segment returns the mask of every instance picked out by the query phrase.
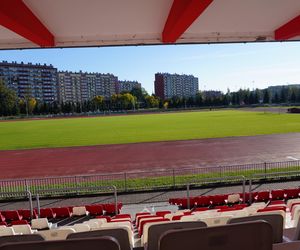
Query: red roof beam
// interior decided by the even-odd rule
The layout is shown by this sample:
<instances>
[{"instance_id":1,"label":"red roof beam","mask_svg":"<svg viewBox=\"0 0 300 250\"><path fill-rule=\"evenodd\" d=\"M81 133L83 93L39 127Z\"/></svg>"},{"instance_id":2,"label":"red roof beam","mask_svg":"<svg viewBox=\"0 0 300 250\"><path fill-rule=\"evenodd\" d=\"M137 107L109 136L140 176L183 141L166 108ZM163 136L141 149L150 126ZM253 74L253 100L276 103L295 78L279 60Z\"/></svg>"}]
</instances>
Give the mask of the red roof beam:
<instances>
[{"instance_id":1,"label":"red roof beam","mask_svg":"<svg viewBox=\"0 0 300 250\"><path fill-rule=\"evenodd\" d=\"M162 39L163 43L174 43L189 27L206 9L214 0L174 0L173 4L170 11L162 33Z\"/></svg>"},{"instance_id":2,"label":"red roof beam","mask_svg":"<svg viewBox=\"0 0 300 250\"><path fill-rule=\"evenodd\" d=\"M53 47L55 44L53 35L42 23L34 14L24 3L22 0L0 0L0 25L1 25L14 32L36 44L42 47Z\"/></svg>"},{"instance_id":3,"label":"red roof beam","mask_svg":"<svg viewBox=\"0 0 300 250\"><path fill-rule=\"evenodd\" d=\"M299 15L287 23L275 30L275 40L280 41L289 39L300 35L300 15Z\"/></svg>"}]
</instances>

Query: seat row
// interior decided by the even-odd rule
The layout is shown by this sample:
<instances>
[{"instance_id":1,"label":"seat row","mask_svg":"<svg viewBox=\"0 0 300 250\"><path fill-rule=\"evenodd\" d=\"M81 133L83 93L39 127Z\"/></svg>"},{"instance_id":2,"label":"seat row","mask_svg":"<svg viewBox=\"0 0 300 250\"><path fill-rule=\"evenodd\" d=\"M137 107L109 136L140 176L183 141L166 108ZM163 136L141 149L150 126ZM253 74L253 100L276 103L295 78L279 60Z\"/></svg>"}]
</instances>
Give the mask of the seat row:
<instances>
[{"instance_id":1,"label":"seat row","mask_svg":"<svg viewBox=\"0 0 300 250\"><path fill-rule=\"evenodd\" d=\"M255 202L265 202L277 200L285 200L298 198L300 194L300 188L294 188L292 189L280 189L268 191L262 191L249 193L245 192L245 200L243 200L243 193L225 194L219 194L208 196L204 196L190 197L190 206L192 207L196 206L197 207L220 206L221 205L238 203L240 202L245 203L249 203L251 198ZM169 198L169 203L173 205L177 205L183 209L186 209L188 206L188 202L187 198Z\"/></svg>"},{"instance_id":2,"label":"seat row","mask_svg":"<svg viewBox=\"0 0 300 250\"><path fill-rule=\"evenodd\" d=\"M40 217L49 219L60 218L68 218L72 216L83 216L89 214L93 216L107 214L111 215L115 214L115 204L92 204L94 205L89 205L77 207L68 207L46 208L40 208ZM30 220L38 217L37 211L35 208L33 211L33 215L31 215L31 210L18 210L0 211L0 225L7 225L7 223L18 224L26 224L25 222ZM118 203L117 207L119 212L122 207L122 203Z\"/></svg>"},{"instance_id":3,"label":"seat row","mask_svg":"<svg viewBox=\"0 0 300 250\"><path fill-rule=\"evenodd\" d=\"M274 217L270 218L255 218L237 219L225 225L212 227L208 227L204 222L197 221L191 222L175 222L155 224L151 225L148 229L148 237L146 243L137 249L158 250L179 250L183 249L196 250L200 249L209 250L213 249L218 250L236 249L251 250L271 250L273 246L275 250L286 249L290 245L296 244L298 242L288 243L283 243L283 238L277 238L282 231L276 230L276 225L273 220L277 221L278 217ZM90 250L130 250L135 246L132 246L126 230L121 228L111 228L84 232L72 232L68 234L64 240L60 239L53 241L45 241L44 237L37 235L16 235L14 239L10 236L0 237L0 250L54 249L74 250L86 248ZM110 246L103 239L113 242ZM12 244L17 241L19 243ZM10 242L10 244L5 243Z\"/></svg>"}]
</instances>

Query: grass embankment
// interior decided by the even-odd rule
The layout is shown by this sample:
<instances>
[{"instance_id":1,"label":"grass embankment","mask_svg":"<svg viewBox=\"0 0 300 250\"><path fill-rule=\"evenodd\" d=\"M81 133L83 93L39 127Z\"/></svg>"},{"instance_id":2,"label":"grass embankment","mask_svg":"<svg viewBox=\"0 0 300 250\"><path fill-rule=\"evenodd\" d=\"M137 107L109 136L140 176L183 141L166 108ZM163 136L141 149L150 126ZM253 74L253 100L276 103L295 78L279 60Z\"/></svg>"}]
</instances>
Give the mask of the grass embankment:
<instances>
[{"instance_id":1,"label":"grass embankment","mask_svg":"<svg viewBox=\"0 0 300 250\"><path fill-rule=\"evenodd\" d=\"M300 132L300 116L292 114L283 114L225 110L227 111L188 112L156 114L121 116L65 119L57 119L22 121L0 122L0 150L64 147L113 144L162 141L183 140L237 136L249 136L282 133Z\"/></svg>"}]
</instances>

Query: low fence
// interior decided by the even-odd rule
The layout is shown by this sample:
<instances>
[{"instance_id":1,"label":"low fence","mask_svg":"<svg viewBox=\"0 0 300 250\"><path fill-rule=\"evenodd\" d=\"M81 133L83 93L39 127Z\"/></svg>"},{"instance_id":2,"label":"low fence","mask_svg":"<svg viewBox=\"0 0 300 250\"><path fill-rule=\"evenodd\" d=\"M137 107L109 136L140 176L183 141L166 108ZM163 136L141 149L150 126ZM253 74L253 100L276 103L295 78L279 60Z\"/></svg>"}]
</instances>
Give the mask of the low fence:
<instances>
[{"instance_id":1,"label":"low fence","mask_svg":"<svg viewBox=\"0 0 300 250\"><path fill-rule=\"evenodd\" d=\"M295 172L300 171L300 160L296 161L274 162L268 162L252 164L237 165L213 167L202 167L158 170L133 172L98 174L91 175L69 176L52 177L40 178L16 179L0 180L0 199L15 198L19 198L24 196L24 192L30 191L34 195L38 194L42 197L53 196L59 196L113 193L112 189L100 188L114 185L119 192L146 191L164 189L171 189L184 188L187 183L194 183L199 186L203 185L219 183L237 183L240 181L239 176L243 176L248 180L255 174L257 179L275 179L279 176L269 174L277 172L283 173L280 178L284 177L289 178L295 176ZM219 181L215 181L216 177Z\"/></svg>"}]
</instances>

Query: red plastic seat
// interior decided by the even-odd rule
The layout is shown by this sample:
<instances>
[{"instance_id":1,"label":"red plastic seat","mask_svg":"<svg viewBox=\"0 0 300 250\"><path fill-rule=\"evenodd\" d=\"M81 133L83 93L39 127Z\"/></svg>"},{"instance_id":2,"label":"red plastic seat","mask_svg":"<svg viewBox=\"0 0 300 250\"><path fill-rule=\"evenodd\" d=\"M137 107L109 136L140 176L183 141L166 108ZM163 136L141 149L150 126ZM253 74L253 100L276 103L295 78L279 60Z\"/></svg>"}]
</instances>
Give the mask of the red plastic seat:
<instances>
[{"instance_id":1,"label":"red plastic seat","mask_svg":"<svg viewBox=\"0 0 300 250\"><path fill-rule=\"evenodd\" d=\"M38 217L37 214L36 210L33 210L33 218L31 218L31 211L29 210L21 209L23 210L18 210L19 214L24 217L22 218L26 220L36 219Z\"/></svg>"},{"instance_id":2,"label":"red plastic seat","mask_svg":"<svg viewBox=\"0 0 300 250\"><path fill-rule=\"evenodd\" d=\"M117 214L119 215L115 215L112 219L124 219L122 218L127 219L131 220L131 215L129 214Z\"/></svg>"},{"instance_id":3,"label":"red plastic seat","mask_svg":"<svg viewBox=\"0 0 300 250\"><path fill-rule=\"evenodd\" d=\"M4 215L0 212L0 222L5 222L6 219Z\"/></svg>"},{"instance_id":4,"label":"red plastic seat","mask_svg":"<svg viewBox=\"0 0 300 250\"><path fill-rule=\"evenodd\" d=\"M284 206L275 206L271 207L267 207L262 209L258 209L257 212L261 212L274 211L282 210L282 211L286 212L286 207Z\"/></svg>"},{"instance_id":5,"label":"red plastic seat","mask_svg":"<svg viewBox=\"0 0 300 250\"><path fill-rule=\"evenodd\" d=\"M87 211L88 211L90 215L95 216L99 215L103 215L103 206L98 204L94 204L96 205L87 205L85 206Z\"/></svg>"},{"instance_id":6,"label":"red plastic seat","mask_svg":"<svg viewBox=\"0 0 300 250\"><path fill-rule=\"evenodd\" d=\"M274 200L270 201L271 202L267 205L281 205L285 206L285 202L282 200Z\"/></svg>"},{"instance_id":7,"label":"red plastic seat","mask_svg":"<svg viewBox=\"0 0 300 250\"><path fill-rule=\"evenodd\" d=\"M244 208L248 206L247 204L236 204L232 206L235 208Z\"/></svg>"},{"instance_id":8,"label":"red plastic seat","mask_svg":"<svg viewBox=\"0 0 300 250\"><path fill-rule=\"evenodd\" d=\"M117 222L115 223L120 222L131 222L131 219L127 218L122 218L124 219L120 218L122 219L112 219L107 223L110 223Z\"/></svg>"},{"instance_id":9,"label":"red plastic seat","mask_svg":"<svg viewBox=\"0 0 300 250\"><path fill-rule=\"evenodd\" d=\"M284 189L285 197L287 199L297 198L299 197L300 189L296 188L297 189Z\"/></svg>"},{"instance_id":10,"label":"red plastic seat","mask_svg":"<svg viewBox=\"0 0 300 250\"><path fill-rule=\"evenodd\" d=\"M198 207L194 209L193 212L198 212L210 210L209 209L208 207Z\"/></svg>"},{"instance_id":11,"label":"red plastic seat","mask_svg":"<svg viewBox=\"0 0 300 250\"><path fill-rule=\"evenodd\" d=\"M161 216L153 215L141 215L143 216L139 216L136 221L136 226L139 227L140 220L146 218L163 218Z\"/></svg>"},{"instance_id":12,"label":"red plastic seat","mask_svg":"<svg viewBox=\"0 0 300 250\"><path fill-rule=\"evenodd\" d=\"M1 220L0 225L7 226L9 225L4 221L2 221Z\"/></svg>"},{"instance_id":13,"label":"red plastic seat","mask_svg":"<svg viewBox=\"0 0 300 250\"><path fill-rule=\"evenodd\" d=\"M195 198L196 205L202 207L206 207L210 205L211 204L210 199L210 197L208 196L200 196Z\"/></svg>"},{"instance_id":14,"label":"red plastic seat","mask_svg":"<svg viewBox=\"0 0 300 250\"><path fill-rule=\"evenodd\" d=\"M240 200L245 203L249 202L250 200L250 193L246 192L245 193L245 202L243 199L243 193L239 193L240 197ZM252 195L252 200L254 196L255 198L256 194L255 192L253 196Z\"/></svg>"},{"instance_id":15,"label":"red plastic seat","mask_svg":"<svg viewBox=\"0 0 300 250\"><path fill-rule=\"evenodd\" d=\"M11 210L7 211L3 211L2 213L5 218L6 218L6 222L7 220L10 221L14 221L21 220L24 218L17 212L19 211L14 210Z\"/></svg>"},{"instance_id":16,"label":"red plastic seat","mask_svg":"<svg viewBox=\"0 0 300 250\"><path fill-rule=\"evenodd\" d=\"M158 216L162 216L163 218L166 214L170 214L172 212L170 211L157 211L156 214Z\"/></svg>"},{"instance_id":17,"label":"red plastic seat","mask_svg":"<svg viewBox=\"0 0 300 250\"><path fill-rule=\"evenodd\" d=\"M151 213L149 212L138 212L140 213L136 213L135 218L136 221L137 216L146 215L151 215Z\"/></svg>"},{"instance_id":18,"label":"red plastic seat","mask_svg":"<svg viewBox=\"0 0 300 250\"><path fill-rule=\"evenodd\" d=\"M242 207L228 207L226 208L218 209L217 212L225 212L232 211L241 210L244 208Z\"/></svg>"},{"instance_id":19,"label":"red plastic seat","mask_svg":"<svg viewBox=\"0 0 300 250\"><path fill-rule=\"evenodd\" d=\"M228 195L213 195L215 196L211 196L211 204L214 206L219 206L225 204L225 201L228 197Z\"/></svg>"},{"instance_id":20,"label":"red plastic seat","mask_svg":"<svg viewBox=\"0 0 300 250\"><path fill-rule=\"evenodd\" d=\"M107 212L105 213L111 214L115 214L116 212L115 204L111 203L107 204L103 204L103 209ZM118 203L117 205L118 213L120 213L120 209L122 208L122 203Z\"/></svg>"},{"instance_id":21,"label":"red plastic seat","mask_svg":"<svg viewBox=\"0 0 300 250\"><path fill-rule=\"evenodd\" d=\"M52 208L53 212L56 214L56 218L68 218L72 216L72 214L69 209L68 207L60 207L56 208Z\"/></svg>"},{"instance_id":22,"label":"red plastic seat","mask_svg":"<svg viewBox=\"0 0 300 250\"><path fill-rule=\"evenodd\" d=\"M268 191L260 191L259 193L258 191L256 198L255 196L255 201L260 202L265 202L270 200L270 192Z\"/></svg>"},{"instance_id":23,"label":"red plastic seat","mask_svg":"<svg viewBox=\"0 0 300 250\"><path fill-rule=\"evenodd\" d=\"M20 220L16 221L12 221L11 224L12 225L27 225L28 223L28 221L26 220Z\"/></svg>"},{"instance_id":24,"label":"red plastic seat","mask_svg":"<svg viewBox=\"0 0 300 250\"><path fill-rule=\"evenodd\" d=\"M49 219L56 218L56 213L53 212L52 208L41 208L40 211L40 216L41 218L45 218Z\"/></svg>"},{"instance_id":25,"label":"red plastic seat","mask_svg":"<svg viewBox=\"0 0 300 250\"><path fill-rule=\"evenodd\" d=\"M221 205L223 206L216 206L213 208L218 209L225 209L230 208L226 205Z\"/></svg>"},{"instance_id":26,"label":"red plastic seat","mask_svg":"<svg viewBox=\"0 0 300 250\"><path fill-rule=\"evenodd\" d=\"M162 218L158 218L156 219L149 220L145 221L142 221L140 226L139 235L140 237L143 233L143 230L144 226L148 223L158 222L171 221L168 219Z\"/></svg>"},{"instance_id":27,"label":"red plastic seat","mask_svg":"<svg viewBox=\"0 0 300 250\"><path fill-rule=\"evenodd\" d=\"M96 216L97 219L106 219L107 222L110 222L112 218L110 216L106 216L102 215L100 216Z\"/></svg>"},{"instance_id":28,"label":"red plastic seat","mask_svg":"<svg viewBox=\"0 0 300 250\"><path fill-rule=\"evenodd\" d=\"M276 190L272 190L271 193L271 199L274 200L282 200L286 197L285 196L284 190L280 189Z\"/></svg>"}]
</instances>

